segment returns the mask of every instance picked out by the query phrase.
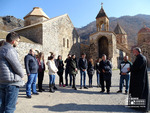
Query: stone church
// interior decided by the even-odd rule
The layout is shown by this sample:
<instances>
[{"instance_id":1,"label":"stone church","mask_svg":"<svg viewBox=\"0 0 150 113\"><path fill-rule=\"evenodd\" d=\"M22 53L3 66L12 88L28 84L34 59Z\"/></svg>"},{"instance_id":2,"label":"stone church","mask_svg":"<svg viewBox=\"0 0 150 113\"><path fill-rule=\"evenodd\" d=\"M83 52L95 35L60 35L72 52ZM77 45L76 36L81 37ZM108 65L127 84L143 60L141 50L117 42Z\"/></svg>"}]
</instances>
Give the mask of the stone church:
<instances>
[{"instance_id":1,"label":"stone church","mask_svg":"<svg viewBox=\"0 0 150 113\"><path fill-rule=\"evenodd\" d=\"M120 63L123 59L124 54L125 55L128 55L130 58L130 52L128 48L127 38L127 34L124 30L119 24L119 23L117 24L115 29L113 30L115 31L109 31L109 19L105 12L103 8L103 6L101 6L101 8L97 16L96 17L96 22L97 32L90 35L89 38L89 45L81 45L82 51L85 51L88 55L88 57L92 57L95 61L97 58L101 58L102 54L106 54L108 59L112 62L113 68L117 68Z\"/></svg>"},{"instance_id":2,"label":"stone church","mask_svg":"<svg viewBox=\"0 0 150 113\"><path fill-rule=\"evenodd\" d=\"M80 55L80 38L68 15L66 14L57 17L51 18L50 18L44 13L42 9L38 7L34 7L32 11L27 14L24 18L24 27L11 30L16 32L20 35L25 37L32 42L21 42L17 48L18 50L19 55L24 56L28 53L29 49L32 48L36 50L44 52L46 61L47 59L47 57L51 54L48 52L54 52L56 59L58 55L62 55L62 58L65 59L69 53L71 54L75 54L79 59ZM21 57L22 61L24 57Z\"/></svg>"},{"instance_id":3,"label":"stone church","mask_svg":"<svg viewBox=\"0 0 150 113\"><path fill-rule=\"evenodd\" d=\"M149 69L150 67L150 28L149 28L145 26L139 30L137 38L137 43L136 47L140 47L142 51L142 53L145 57L146 56Z\"/></svg>"}]
</instances>

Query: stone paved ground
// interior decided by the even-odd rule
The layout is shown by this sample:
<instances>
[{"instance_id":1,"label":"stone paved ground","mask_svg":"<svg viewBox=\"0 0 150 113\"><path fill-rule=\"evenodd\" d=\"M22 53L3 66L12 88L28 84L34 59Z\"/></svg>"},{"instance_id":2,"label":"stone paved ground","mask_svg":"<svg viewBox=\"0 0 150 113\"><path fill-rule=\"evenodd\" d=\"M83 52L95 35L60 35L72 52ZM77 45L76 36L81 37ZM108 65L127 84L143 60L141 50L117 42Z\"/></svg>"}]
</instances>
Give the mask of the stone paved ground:
<instances>
[{"instance_id":1,"label":"stone paved ground","mask_svg":"<svg viewBox=\"0 0 150 113\"><path fill-rule=\"evenodd\" d=\"M62 88L64 87L58 87L58 90L54 93L53 94L48 92L48 86L49 78L47 73L45 73L44 82L44 89L46 89L46 91L41 93L37 96L32 95L32 99L27 99L25 93L25 89L24 87L20 89L20 93L19 94L17 108L15 112L16 113L60 113L58 112L65 113L102 113L100 112L107 113L111 112L118 113L125 113L129 112L134 113L139 112L139 111L131 109L132 108L125 107L126 99L127 99L127 95L123 94L117 94L116 91L118 90L119 78L119 72L120 71L117 70L113 71L112 81L111 94L105 94L107 93L101 94L100 92L100 88L96 88L96 75L94 75L93 82L94 87L89 89L79 89L76 91L68 87ZM80 75L78 74L76 79L77 83L77 87L79 88L79 85ZM56 76L56 84L58 84L58 76ZM88 76L86 79L88 84ZM26 82L26 77L24 79Z\"/></svg>"}]
</instances>

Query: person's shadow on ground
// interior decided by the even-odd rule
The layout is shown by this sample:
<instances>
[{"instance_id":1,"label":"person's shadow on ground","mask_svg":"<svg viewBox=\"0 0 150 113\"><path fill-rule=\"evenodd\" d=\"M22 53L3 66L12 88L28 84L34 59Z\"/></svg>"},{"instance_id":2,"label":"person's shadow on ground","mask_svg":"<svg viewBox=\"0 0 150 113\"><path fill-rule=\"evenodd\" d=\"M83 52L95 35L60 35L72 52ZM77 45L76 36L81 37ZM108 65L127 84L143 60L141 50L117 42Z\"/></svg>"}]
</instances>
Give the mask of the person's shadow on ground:
<instances>
[{"instance_id":1,"label":"person's shadow on ground","mask_svg":"<svg viewBox=\"0 0 150 113\"><path fill-rule=\"evenodd\" d=\"M41 109L45 108L48 109L50 111L56 112L60 112L75 111L86 111L84 112L89 111L93 111L97 112L95 111L110 112L120 112L118 113L123 112L133 112L131 113L135 112L139 112L137 110L131 109L126 107L122 105L95 105L83 104L79 104L72 103L68 104L60 104L53 106L47 106L37 105L32 107Z\"/></svg>"}]
</instances>

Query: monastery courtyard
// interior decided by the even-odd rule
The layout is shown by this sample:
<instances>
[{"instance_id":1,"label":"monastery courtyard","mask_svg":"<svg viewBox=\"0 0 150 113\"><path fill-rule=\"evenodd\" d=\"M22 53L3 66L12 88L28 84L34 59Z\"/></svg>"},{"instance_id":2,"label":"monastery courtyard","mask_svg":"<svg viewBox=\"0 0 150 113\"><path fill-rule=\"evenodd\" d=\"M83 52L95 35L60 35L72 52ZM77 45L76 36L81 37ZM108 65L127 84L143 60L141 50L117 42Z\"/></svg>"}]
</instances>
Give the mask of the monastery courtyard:
<instances>
[{"instance_id":1,"label":"monastery courtyard","mask_svg":"<svg viewBox=\"0 0 150 113\"><path fill-rule=\"evenodd\" d=\"M56 82L58 89L55 93L50 93L48 88L49 78L48 74L46 71L44 78L43 88L47 90L46 91L41 93L37 96L36 95L32 95L32 99L27 99L26 96L25 91L25 87L21 88L20 87L20 92L18 97L18 101L17 108L15 112L16 113L102 113L107 113L111 112L118 113L125 113L129 112L134 113L139 112L139 111L129 108L126 106L127 95L123 94L116 94L117 90L118 92L119 86L118 87L120 75L119 74L119 70L114 70L113 73L112 78L112 82L111 93L109 94L106 93L102 94L100 92L100 88L96 88L96 74L94 75L93 80L93 88L85 89L79 89L80 78L80 74L77 75L76 80L78 91L74 90L70 87L59 87L58 84L58 77L56 74ZM88 84L88 77L87 75L86 80L87 86ZM25 83L27 79L25 75L24 79ZM150 70L149 73L150 75Z\"/></svg>"}]
</instances>

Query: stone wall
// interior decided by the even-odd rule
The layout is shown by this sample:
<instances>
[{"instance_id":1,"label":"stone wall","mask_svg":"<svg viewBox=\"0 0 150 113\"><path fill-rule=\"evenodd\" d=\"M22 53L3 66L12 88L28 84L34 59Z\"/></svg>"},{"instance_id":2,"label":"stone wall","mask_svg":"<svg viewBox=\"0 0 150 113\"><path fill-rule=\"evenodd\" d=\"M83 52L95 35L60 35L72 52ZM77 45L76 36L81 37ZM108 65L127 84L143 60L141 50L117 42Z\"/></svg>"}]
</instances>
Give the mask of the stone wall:
<instances>
[{"instance_id":1,"label":"stone wall","mask_svg":"<svg viewBox=\"0 0 150 113\"><path fill-rule=\"evenodd\" d=\"M19 48L18 50L23 58L20 58L23 60L25 55L23 54L27 54L29 50L31 48L39 50L43 52L45 56L45 60L46 62L49 55L50 57L50 52L52 52L54 53L56 57L55 57L56 59L58 55L62 55L63 60L65 60L66 59L68 54L75 54L79 59L80 55L80 38L76 30L67 14L64 15L50 19L47 21L46 21L39 23L33 25L27 26L16 31L18 33L22 36L23 36L35 42L35 44L27 44L23 43L17 48ZM65 45L63 45L64 42L62 41L65 41ZM23 52L22 54L22 51L26 51L25 53Z\"/></svg>"},{"instance_id":2,"label":"stone wall","mask_svg":"<svg viewBox=\"0 0 150 113\"><path fill-rule=\"evenodd\" d=\"M139 33L138 36L138 45L140 45L145 42L150 42L150 33Z\"/></svg>"},{"instance_id":3,"label":"stone wall","mask_svg":"<svg viewBox=\"0 0 150 113\"><path fill-rule=\"evenodd\" d=\"M36 25L32 26L32 25L21 29L16 31L14 32L16 32L20 35L26 37L36 43L43 44L42 34L43 36L42 24L40 24Z\"/></svg>"},{"instance_id":4,"label":"stone wall","mask_svg":"<svg viewBox=\"0 0 150 113\"><path fill-rule=\"evenodd\" d=\"M141 47L142 53L147 59L147 64L150 69L150 43L145 44L147 43L143 43L140 47L139 45L140 49Z\"/></svg>"},{"instance_id":5,"label":"stone wall","mask_svg":"<svg viewBox=\"0 0 150 113\"><path fill-rule=\"evenodd\" d=\"M66 59L66 58L69 53L74 54L78 57L80 56L80 39L71 21L68 16L69 15L64 15L60 16L43 23L43 48L46 54L50 53L48 52L53 52L57 55L55 56L62 55L63 60ZM68 43L67 45L67 41L68 39ZM65 43L64 45L62 44Z\"/></svg>"},{"instance_id":6,"label":"stone wall","mask_svg":"<svg viewBox=\"0 0 150 113\"><path fill-rule=\"evenodd\" d=\"M92 56L92 57L95 61L98 57L99 59L99 41L102 37L106 37L108 41L108 59L112 62L113 66L113 68L117 68L118 67L118 63L117 58L119 56L117 52L116 43L116 36L111 32L97 32L90 36L90 56Z\"/></svg>"},{"instance_id":7,"label":"stone wall","mask_svg":"<svg viewBox=\"0 0 150 113\"><path fill-rule=\"evenodd\" d=\"M24 68L24 57L28 54L30 49L39 50L37 51L42 51L42 45L38 44L34 44L23 42L19 42L19 44L16 48L16 49L18 53L19 59L21 63L23 66Z\"/></svg>"},{"instance_id":8,"label":"stone wall","mask_svg":"<svg viewBox=\"0 0 150 113\"><path fill-rule=\"evenodd\" d=\"M47 20L47 18L38 16L28 16L30 17L26 17L24 20L24 26L28 26L32 24L33 24Z\"/></svg>"},{"instance_id":9,"label":"stone wall","mask_svg":"<svg viewBox=\"0 0 150 113\"><path fill-rule=\"evenodd\" d=\"M118 43L126 48L128 48L127 39L127 35L122 34L118 34L116 35L117 43Z\"/></svg>"}]
</instances>

